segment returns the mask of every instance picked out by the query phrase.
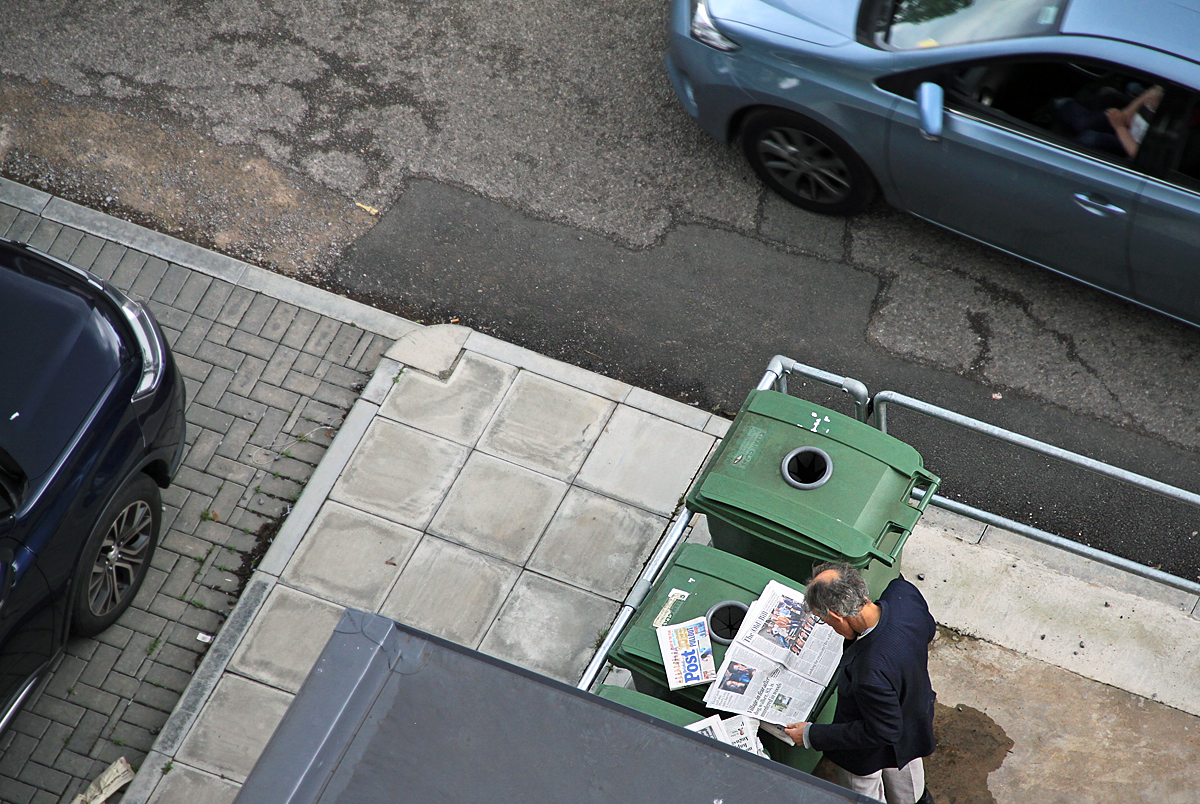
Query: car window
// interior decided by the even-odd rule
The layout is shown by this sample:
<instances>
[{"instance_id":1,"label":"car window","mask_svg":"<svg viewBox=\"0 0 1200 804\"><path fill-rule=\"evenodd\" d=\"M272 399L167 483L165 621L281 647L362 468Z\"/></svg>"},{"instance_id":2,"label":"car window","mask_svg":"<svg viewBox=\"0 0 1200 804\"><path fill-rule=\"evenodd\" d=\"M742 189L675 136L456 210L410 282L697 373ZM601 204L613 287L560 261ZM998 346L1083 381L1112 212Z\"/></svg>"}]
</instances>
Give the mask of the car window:
<instances>
[{"instance_id":1,"label":"car window","mask_svg":"<svg viewBox=\"0 0 1200 804\"><path fill-rule=\"evenodd\" d=\"M1004 59L954 65L910 78L907 86L896 85L907 97L915 96L913 81L933 80L944 86L947 107L1013 127L1054 142L1108 160L1145 169L1141 146L1154 129L1159 112L1172 103L1179 90L1159 79L1104 63L1059 59L1022 60Z\"/></svg>"},{"instance_id":2,"label":"car window","mask_svg":"<svg viewBox=\"0 0 1200 804\"><path fill-rule=\"evenodd\" d=\"M1178 125L1171 130L1170 139L1179 143L1177 158L1173 160L1165 178L1172 182L1196 191L1200 192L1200 102L1192 95L1186 104L1182 104L1178 116Z\"/></svg>"},{"instance_id":3,"label":"car window","mask_svg":"<svg viewBox=\"0 0 1200 804\"><path fill-rule=\"evenodd\" d=\"M1056 32L1066 4L1065 0L894 0L887 2L876 1L865 3L859 30L871 45L898 50L921 49L986 41L1048 35Z\"/></svg>"}]
</instances>

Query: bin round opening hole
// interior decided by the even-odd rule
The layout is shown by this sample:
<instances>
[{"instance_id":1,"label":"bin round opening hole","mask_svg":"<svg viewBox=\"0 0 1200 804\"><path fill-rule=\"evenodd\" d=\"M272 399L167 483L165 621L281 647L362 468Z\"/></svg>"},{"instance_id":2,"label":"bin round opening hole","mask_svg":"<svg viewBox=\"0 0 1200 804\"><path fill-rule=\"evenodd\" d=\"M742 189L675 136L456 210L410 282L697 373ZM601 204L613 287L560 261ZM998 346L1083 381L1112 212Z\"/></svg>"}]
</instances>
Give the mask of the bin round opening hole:
<instances>
[{"instance_id":1,"label":"bin round opening hole","mask_svg":"<svg viewBox=\"0 0 1200 804\"><path fill-rule=\"evenodd\" d=\"M781 467L784 480L790 485L799 489L814 489L825 483L832 474L833 466L832 459L825 451L815 447L807 446L790 451L784 458Z\"/></svg>"},{"instance_id":2,"label":"bin round opening hole","mask_svg":"<svg viewBox=\"0 0 1200 804\"><path fill-rule=\"evenodd\" d=\"M706 614L706 620L711 640L719 644L728 645L733 641L745 617L748 608L746 604L736 601L723 601L712 606Z\"/></svg>"}]
</instances>

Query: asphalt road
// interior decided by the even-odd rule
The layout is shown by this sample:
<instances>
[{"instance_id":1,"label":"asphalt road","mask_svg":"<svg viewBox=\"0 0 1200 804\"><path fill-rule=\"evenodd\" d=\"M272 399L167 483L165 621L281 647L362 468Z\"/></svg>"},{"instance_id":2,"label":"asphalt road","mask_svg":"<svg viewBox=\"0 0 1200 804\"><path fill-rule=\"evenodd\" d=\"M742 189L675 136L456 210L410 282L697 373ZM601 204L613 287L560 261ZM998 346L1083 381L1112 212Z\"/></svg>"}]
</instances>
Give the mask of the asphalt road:
<instances>
[{"instance_id":1,"label":"asphalt road","mask_svg":"<svg viewBox=\"0 0 1200 804\"><path fill-rule=\"evenodd\" d=\"M1000 255L881 206L849 221L820 218L792 209L762 189L736 152L709 140L676 105L661 65L666 4L615 0L599 5L519 0L503 7L436 0L406 3L365 0L95 0L51 3L9 0L0 34L0 173L424 321L459 321L560 358L708 407L736 408L774 353L865 381L872 391L897 390L1174 484L1198 490L1197 331ZM1200 519L1195 512L897 412L892 431L919 446L929 467L946 478L944 493L1194 579L1200 574ZM823 388L801 392L823 402Z\"/></svg>"}]
</instances>

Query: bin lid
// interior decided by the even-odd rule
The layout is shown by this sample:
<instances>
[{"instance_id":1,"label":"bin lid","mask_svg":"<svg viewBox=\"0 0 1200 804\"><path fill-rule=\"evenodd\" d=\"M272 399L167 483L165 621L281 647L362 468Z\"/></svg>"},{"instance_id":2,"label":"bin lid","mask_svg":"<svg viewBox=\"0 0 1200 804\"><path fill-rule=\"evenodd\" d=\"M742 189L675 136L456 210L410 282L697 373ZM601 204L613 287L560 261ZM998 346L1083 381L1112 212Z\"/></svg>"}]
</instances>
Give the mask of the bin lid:
<instances>
[{"instance_id":1,"label":"bin lid","mask_svg":"<svg viewBox=\"0 0 1200 804\"><path fill-rule=\"evenodd\" d=\"M687 498L688 508L723 520L817 559L866 563L889 537L910 531L939 481L923 469L922 457L913 447L849 416L774 390L752 390L736 419ZM832 466L827 480L812 488L798 488L785 480L783 470L784 457L801 448L821 450ZM918 484L930 490L919 504L910 504L910 490Z\"/></svg>"},{"instance_id":2,"label":"bin lid","mask_svg":"<svg viewBox=\"0 0 1200 804\"><path fill-rule=\"evenodd\" d=\"M759 597L771 579L797 589L796 581L739 557L706 545L684 544L672 562L667 565L634 616L610 651L610 659L615 664L666 681L663 663L655 626L686 621L705 614L713 604L727 600L735 600L748 604ZM687 697L702 697L705 686L679 689ZM713 642L714 660L719 666L727 647ZM687 598L676 602L671 599L671 591L678 588L688 594Z\"/></svg>"},{"instance_id":3,"label":"bin lid","mask_svg":"<svg viewBox=\"0 0 1200 804\"><path fill-rule=\"evenodd\" d=\"M836 786L542 676L373 614L348 609L236 797L239 804L387 804L403 801L473 804L480 802L590 802L594 804L625 804L632 801L737 801L746 804L829 804L859 801L859 796Z\"/></svg>"}]
</instances>

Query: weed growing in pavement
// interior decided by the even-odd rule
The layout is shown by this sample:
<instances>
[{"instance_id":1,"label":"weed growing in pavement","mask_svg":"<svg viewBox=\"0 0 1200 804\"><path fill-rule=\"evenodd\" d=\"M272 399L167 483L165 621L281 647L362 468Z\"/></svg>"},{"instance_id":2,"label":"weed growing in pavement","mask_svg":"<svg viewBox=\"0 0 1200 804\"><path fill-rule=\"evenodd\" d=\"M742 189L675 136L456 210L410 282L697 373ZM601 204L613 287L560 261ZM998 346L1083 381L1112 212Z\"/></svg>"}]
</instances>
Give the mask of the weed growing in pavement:
<instances>
[{"instance_id":1,"label":"weed growing in pavement","mask_svg":"<svg viewBox=\"0 0 1200 804\"><path fill-rule=\"evenodd\" d=\"M153 655L161 643L161 638L155 638L151 644L148 647L146 651L147 655L149 656Z\"/></svg>"}]
</instances>

